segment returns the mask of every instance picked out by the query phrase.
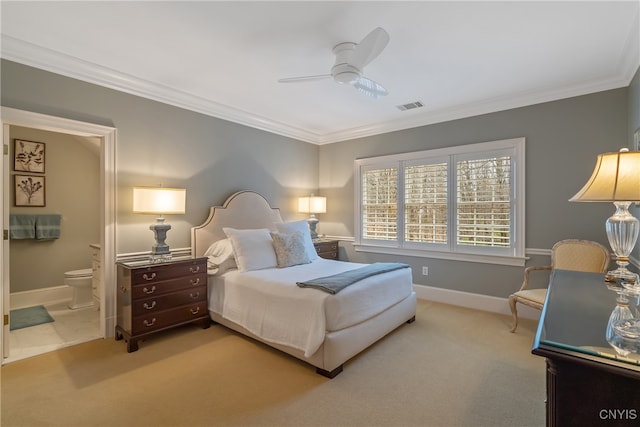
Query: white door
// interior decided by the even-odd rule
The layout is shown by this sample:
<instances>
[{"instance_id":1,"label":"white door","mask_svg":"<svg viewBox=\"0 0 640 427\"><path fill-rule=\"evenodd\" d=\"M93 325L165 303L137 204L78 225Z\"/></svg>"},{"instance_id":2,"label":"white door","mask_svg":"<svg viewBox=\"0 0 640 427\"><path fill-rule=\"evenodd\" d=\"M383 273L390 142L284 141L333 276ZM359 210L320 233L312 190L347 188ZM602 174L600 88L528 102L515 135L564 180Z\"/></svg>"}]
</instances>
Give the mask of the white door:
<instances>
[{"instance_id":1,"label":"white door","mask_svg":"<svg viewBox=\"0 0 640 427\"><path fill-rule=\"evenodd\" d=\"M2 183L2 191L3 195L2 208L0 211L0 218L2 219L3 239L2 245L0 251L2 262L0 269L2 280L2 291L0 294L0 306L3 314L2 327L0 330L0 341L2 348L2 357L5 358L9 357L9 318L10 302L9 297L10 293L9 278L9 241L8 237L9 223L9 129L9 125L2 125L3 159L0 165L0 180Z\"/></svg>"}]
</instances>

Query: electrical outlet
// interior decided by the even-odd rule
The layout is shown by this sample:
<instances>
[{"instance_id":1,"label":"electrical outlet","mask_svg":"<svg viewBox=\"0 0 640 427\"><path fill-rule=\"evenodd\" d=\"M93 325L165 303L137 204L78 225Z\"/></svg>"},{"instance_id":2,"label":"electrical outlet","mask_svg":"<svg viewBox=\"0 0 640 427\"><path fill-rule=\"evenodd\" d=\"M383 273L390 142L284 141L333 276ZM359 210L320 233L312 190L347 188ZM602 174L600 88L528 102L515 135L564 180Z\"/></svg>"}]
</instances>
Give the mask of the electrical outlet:
<instances>
[{"instance_id":1,"label":"electrical outlet","mask_svg":"<svg viewBox=\"0 0 640 427\"><path fill-rule=\"evenodd\" d=\"M424 276L428 275L428 268L427 266L423 266L422 269L422 275L426 275Z\"/></svg>"}]
</instances>

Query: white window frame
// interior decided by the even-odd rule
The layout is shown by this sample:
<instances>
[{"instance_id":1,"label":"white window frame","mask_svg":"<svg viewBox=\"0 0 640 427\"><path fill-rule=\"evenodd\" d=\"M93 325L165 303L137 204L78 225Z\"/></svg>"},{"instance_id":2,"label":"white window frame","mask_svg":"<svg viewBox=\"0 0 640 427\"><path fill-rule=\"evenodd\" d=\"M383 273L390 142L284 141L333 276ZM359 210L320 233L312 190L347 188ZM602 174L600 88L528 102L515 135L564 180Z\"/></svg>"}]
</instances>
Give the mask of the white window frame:
<instances>
[{"instance_id":1,"label":"white window frame","mask_svg":"<svg viewBox=\"0 0 640 427\"><path fill-rule=\"evenodd\" d=\"M431 150L359 159L354 160L354 185L355 193L354 220L355 232L354 247L356 251L391 254L516 266L524 266L526 260L525 255L525 137L457 146ZM456 161L460 159L472 159L487 156L503 155L507 151L512 160L511 189L511 235L512 245L508 248L479 247L461 246L456 244L453 230L449 230L447 244L433 244L409 242L404 242L404 165L411 165L425 159L435 162L447 161L449 165L448 184L448 225L456 225ZM361 199L362 171L392 166L398 167L398 239L394 241L382 241L362 238Z\"/></svg>"}]
</instances>

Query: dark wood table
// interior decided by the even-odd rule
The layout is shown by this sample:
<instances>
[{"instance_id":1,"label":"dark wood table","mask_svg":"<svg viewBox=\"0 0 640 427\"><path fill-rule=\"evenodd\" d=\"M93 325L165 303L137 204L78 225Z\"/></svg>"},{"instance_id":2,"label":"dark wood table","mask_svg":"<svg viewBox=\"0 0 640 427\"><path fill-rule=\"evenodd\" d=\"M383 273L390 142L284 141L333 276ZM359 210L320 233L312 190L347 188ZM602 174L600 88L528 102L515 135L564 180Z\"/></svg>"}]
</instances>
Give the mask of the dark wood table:
<instances>
[{"instance_id":1,"label":"dark wood table","mask_svg":"<svg viewBox=\"0 0 640 427\"><path fill-rule=\"evenodd\" d=\"M616 293L606 287L603 274L556 270L552 275L545 305L542 312L532 352L546 358L547 368L547 426L640 426L640 354L631 353L625 357L619 356L606 340L606 330L609 317L616 304Z\"/></svg>"}]
</instances>

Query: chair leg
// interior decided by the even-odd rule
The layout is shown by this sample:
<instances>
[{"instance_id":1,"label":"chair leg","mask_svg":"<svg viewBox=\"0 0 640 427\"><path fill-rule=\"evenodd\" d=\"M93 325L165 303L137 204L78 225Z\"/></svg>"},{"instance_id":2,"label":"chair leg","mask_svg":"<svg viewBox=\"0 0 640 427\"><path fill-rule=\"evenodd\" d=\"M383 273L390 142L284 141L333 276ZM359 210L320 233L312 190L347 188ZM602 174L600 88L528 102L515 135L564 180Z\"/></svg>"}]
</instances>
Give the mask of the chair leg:
<instances>
[{"instance_id":1,"label":"chair leg","mask_svg":"<svg viewBox=\"0 0 640 427\"><path fill-rule=\"evenodd\" d=\"M515 297L511 296L509 298L509 305L512 313L513 319L513 326L510 332L513 333L516 331L518 325L518 321L516 304L517 302Z\"/></svg>"}]
</instances>

